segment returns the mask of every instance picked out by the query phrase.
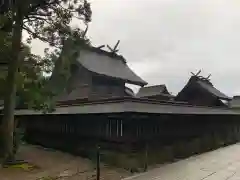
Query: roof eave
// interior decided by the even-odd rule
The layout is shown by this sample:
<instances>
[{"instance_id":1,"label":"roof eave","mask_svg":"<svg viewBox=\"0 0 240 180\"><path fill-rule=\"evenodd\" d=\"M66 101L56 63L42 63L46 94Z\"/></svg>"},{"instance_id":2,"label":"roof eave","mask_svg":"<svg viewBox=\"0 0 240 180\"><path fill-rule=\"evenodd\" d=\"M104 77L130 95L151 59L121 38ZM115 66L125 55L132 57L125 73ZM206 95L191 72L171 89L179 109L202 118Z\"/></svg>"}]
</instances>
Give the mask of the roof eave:
<instances>
[{"instance_id":1,"label":"roof eave","mask_svg":"<svg viewBox=\"0 0 240 180\"><path fill-rule=\"evenodd\" d=\"M142 87L148 84L148 83L142 80L143 81L133 81L125 79L124 81L127 83L134 85L137 85Z\"/></svg>"},{"instance_id":2,"label":"roof eave","mask_svg":"<svg viewBox=\"0 0 240 180\"><path fill-rule=\"evenodd\" d=\"M240 113L232 110L228 108L217 108L198 106L185 105L181 104L177 104L173 102L153 101L134 98L125 98L120 99L110 100L100 102L84 103L67 106L58 106L55 111L49 114L96 114L103 113L101 114L108 113L125 113L129 112L140 113L163 114L196 114L194 115L204 114L202 115L209 114L215 115L224 114L239 115ZM15 111L16 115L30 115L39 114L37 115L44 114L40 111L36 111L24 109L23 110Z\"/></svg>"},{"instance_id":3,"label":"roof eave","mask_svg":"<svg viewBox=\"0 0 240 180\"><path fill-rule=\"evenodd\" d=\"M229 97L228 97L217 97L222 100L226 100L229 101L233 99Z\"/></svg>"}]
</instances>

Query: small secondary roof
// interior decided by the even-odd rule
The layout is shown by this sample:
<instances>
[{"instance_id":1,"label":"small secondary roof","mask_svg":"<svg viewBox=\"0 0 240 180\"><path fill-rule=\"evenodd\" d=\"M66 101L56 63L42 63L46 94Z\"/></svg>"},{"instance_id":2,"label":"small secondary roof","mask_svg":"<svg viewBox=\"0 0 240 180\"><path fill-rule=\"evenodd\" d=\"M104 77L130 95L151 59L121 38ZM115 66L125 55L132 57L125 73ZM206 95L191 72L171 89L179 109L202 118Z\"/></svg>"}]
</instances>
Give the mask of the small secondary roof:
<instances>
[{"instance_id":1,"label":"small secondary roof","mask_svg":"<svg viewBox=\"0 0 240 180\"><path fill-rule=\"evenodd\" d=\"M172 96L168 91L166 87L167 86L163 84L161 85L148 86L140 88L139 92L137 93L137 97L149 97L159 95L167 95Z\"/></svg>"},{"instance_id":2,"label":"small secondary roof","mask_svg":"<svg viewBox=\"0 0 240 180\"><path fill-rule=\"evenodd\" d=\"M240 108L240 96L234 96L233 98L229 103L229 107L232 108Z\"/></svg>"}]
</instances>

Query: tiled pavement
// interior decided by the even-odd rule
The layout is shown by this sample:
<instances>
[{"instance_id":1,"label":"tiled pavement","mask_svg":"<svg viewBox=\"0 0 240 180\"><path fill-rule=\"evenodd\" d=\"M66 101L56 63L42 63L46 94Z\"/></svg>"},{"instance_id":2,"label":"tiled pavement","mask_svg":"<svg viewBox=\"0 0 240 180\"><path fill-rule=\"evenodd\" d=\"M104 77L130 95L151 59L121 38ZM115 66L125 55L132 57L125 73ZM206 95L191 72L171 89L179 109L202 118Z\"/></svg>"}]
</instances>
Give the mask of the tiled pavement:
<instances>
[{"instance_id":1,"label":"tiled pavement","mask_svg":"<svg viewBox=\"0 0 240 180\"><path fill-rule=\"evenodd\" d=\"M187 159L179 161L178 162L162 166L161 168L157 168L149 171L148 172L124 179L125 180L240 180L240 143L222 148L214 151L191 157Z\"/></svg>"}]
</instances>

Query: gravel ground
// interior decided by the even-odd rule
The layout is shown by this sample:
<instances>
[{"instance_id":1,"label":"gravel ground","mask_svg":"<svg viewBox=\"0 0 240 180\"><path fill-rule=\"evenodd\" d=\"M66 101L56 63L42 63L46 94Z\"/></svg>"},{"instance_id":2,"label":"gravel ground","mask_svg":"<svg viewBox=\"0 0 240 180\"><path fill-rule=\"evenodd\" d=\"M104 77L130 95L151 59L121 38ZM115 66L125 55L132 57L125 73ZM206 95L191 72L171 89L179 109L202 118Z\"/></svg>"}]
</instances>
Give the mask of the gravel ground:
<instances>
[{"instance_id":1,"label":"gravel ground","mask_svg":"<svg viewBox=\"0 0 240 180\"><path fill-rule=\"evenodd\" d=\"M3 180L42 180L40 179L49 180L57 179L62 180L92 180L96 179L95 164L90 160L68 154L62 152L31 145L23 145L20 149L17 158L27 161L31 165L37 167L30 170L25 170L21 168L0 168L0 179ZM124 170L115 168L111 168L107 166L102 164L101 167L101 180L119 180L123 178L127 177L131 175L130 173ZM45 178L50 177L52 178Z\"/></svg>"}]
</instances>

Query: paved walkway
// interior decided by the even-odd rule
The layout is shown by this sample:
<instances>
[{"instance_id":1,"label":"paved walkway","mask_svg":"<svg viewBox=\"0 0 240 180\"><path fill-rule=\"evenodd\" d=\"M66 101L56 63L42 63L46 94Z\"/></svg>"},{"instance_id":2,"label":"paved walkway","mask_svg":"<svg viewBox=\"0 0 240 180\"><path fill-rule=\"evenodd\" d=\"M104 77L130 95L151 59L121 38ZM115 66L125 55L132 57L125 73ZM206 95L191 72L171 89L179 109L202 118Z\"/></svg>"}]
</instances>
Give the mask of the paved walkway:
<instances>
[{"instance_id":1,"label":"paved walkway","mask_svg":"<svg viewBox=\"0 0 240 180\"><path fill-rule=\"evenodd\" d=\"M240 180L240 143L233 145L200 155L196 156L174 163L162 166L161 168L154 169L142 174L137 175L132 177L126 178L123 180Z\"/></svg>"}]
</instances>

